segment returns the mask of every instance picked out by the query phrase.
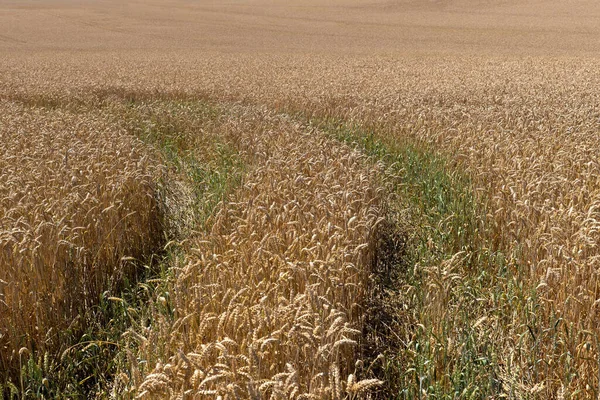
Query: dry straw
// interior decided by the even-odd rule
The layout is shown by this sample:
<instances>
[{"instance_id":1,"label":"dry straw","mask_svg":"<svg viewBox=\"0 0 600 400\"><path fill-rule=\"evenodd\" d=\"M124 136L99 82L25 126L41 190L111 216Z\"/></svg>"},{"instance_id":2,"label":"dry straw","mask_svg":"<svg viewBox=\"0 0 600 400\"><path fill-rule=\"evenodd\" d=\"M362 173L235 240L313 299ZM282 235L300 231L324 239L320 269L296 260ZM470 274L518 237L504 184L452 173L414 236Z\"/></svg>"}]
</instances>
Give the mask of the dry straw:
<instances>
[{"instance_id":1,"label":"dry straw","mask_svg":"<svg viewBox=\"0 0 600 400\"><path fill-rule=\"evenodd\" d=\"M152 398L189 396L201 398L343 398L347 393L358 394L382 382L364 381L347 386L347 379L360 335L361 323L361 305L367 281L380 199L375 180L376 172L360 154L325 139L317 132L307 132L285 120L275 120L275 129L255 133L255 140L265 144L265 153L244 180L243 186L224 202L212 220L212 230L193 239L186 263L177 273L172 300L177 319L154 339L154 343L166 343L165 358L154 366L137 388L138 398Z\"/></svg>"},{"instance_id":2,"label":"dry straw","mask_svg":"<svg viewBox=\"0 0 600 400\"><path fill-rule=\"evenodd\" d=\"M515 279L527 305L535 305L535 310L499 310L494 291L483 292L480 310L473 317L473 324L494 308L499 316L480 323L475 329L482 338L491 338L498 351L498 364L509 371L503 383L516 380L525 392L543 383L542 395L549 397L561 393L579 393L585 397L595 397L598 384L599 289L598 266L600 183L598 113L599 62L591 58L545 57L530 58L453 56L443 57L338 56L225 54L192 51L180 58L146 51L124 56L106 68L103 55L77 54L17 56L0 60L0 68L9 79L2 81L2 97L33 104L99 105L119 96L134 100L153 98L157 93L170 98L209 98L245 101L283 110L303 112L304 116L334 117L357 123L399 141L409 138L443 153L471 176L475 192L486 209L482 234L491 251L501 250L507 257L505 272L494 271L498 292L509 293ZM440 327L450 320L440 311L449 307L440 300L431 306L432 315L418 316ZM209 330L218 314L193 323ZM472 272L458 268L459 277ZM220 263L207 257L204 263ZM430 298L443 299L432 292Z\"/></svg>"},{"instance_id":3,"label":"dry straw","mask_svg":"<svg viewBox=\"0 0 600 400\"><path fill-rule=\"evenodd\" d=\"M60 331L70 327L77 330L77 316L95 303L102 292L117 284L128 270L130 263L122 261L122 257L140 257L155 249L160 240L160 209L156 199L158 168L145 147L99 113L76 114L58 110L34 109L2 101L0 105L0 179L3 183L0 187L0 370L7 371L18 365L19 357L17 352L21 347L40 350L56 350Z\"/></svg>"}]
</instances>

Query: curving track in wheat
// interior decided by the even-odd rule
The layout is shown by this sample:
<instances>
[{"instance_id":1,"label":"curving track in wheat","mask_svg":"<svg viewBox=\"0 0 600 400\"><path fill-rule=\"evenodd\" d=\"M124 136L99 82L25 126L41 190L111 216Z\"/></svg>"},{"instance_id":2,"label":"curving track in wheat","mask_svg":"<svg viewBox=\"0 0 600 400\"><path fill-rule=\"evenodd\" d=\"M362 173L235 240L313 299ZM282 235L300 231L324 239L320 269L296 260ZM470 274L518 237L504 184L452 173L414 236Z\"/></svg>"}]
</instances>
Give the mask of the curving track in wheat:
<instances>
[{"instance_id":1,"label":"curving track in wheat","mask_svg":"<svg viewBox=\"0 0 600 400\"><path fill-rule=\"evenodd\" d=\"M380 215L381 192L376 183L376 170L357 152L326 139L319 132L302 130L300 126L284 119L276 118L277 130L261 132L255 139L264 149L255 168L245 177L243 186L228 199L213 218L211 230L191 239L187 262L177 271L172 302L177 314L177 320L161 332L146 332L153 340L141 339L142 353L154 351L152 347L162 342L169 357L157 363L151 372L141 377L137 391L141 398L193 396L200 398L215 396L251 398L341 398L347 394L358 394L377 384L376 380L355 381L353 364L362 326L362 304L368 280L370 259L373 255L376 223Z\"/></svg>"},{"instance_id":2,"label":"curving track in wheat","mask_svg":"<svg viewBox=\"0 0 600 400\"><path fill-rule=\"evenodd\" d=\"M57 116L47 108L73 110L108 106L119 98L134 103L166 98L178 101L206 99L266 106L278 112L344 120L398 142L410 140L441 154L470 176L483 213L481 235L491 252L502 251L507 257L507 271L493 275L502 290L482 293L472 327L481 341L493 343L503 392L542 397L598 397L599 279L598 275L600 180L598 128L600 117L598 42L600 9L597 2L541 0L536 2L459 0L450 2L375 1L368 4L350 0L330 2L243 2L208 6L185 1L128 6L109 1L82 9L76 2L56 0L39 5L5 0L0 18L0 50L9 56L0 58L0 85L5 131L17 132L14 120L32 123L34 135L47 129L60 138L64 128L106 132L105 123L78 121L99 118L96 114L72 117L58 129L50 130ZM266 166L257 168L218 215L214 237L196 239L200 255L190 254L180 273L182 289L174 297L183 311L175 327L162 326L157 337L142 333L149 348L174 332L161 364L152 364L154 381L147 370L127 384L158 395L200 390L250 394L255 389L264 393L337 393L336 380L304 381L299 352L289 367L279 361L271 372L257 366L251 354L259 340L267 359L272 347L296 341L313 349L333 347L343 334L321 339L308 289L294 280L300 272L319 277L321 264L307 261L319 247L292 244L324 235L328 222L348 229L342 209L348 206L331 185L323 183L329 171L360 171L347 178L347 190L370 204L372 185L353 177L372 174L349 150L330 145L282 121L258 149ZM208 303L207 314L224 322L201 332L202 316L183 300L184 287L205 296L211 289L193 275L201 272L225 285L233 281L231 265L244 265L244 258L259 260L266 282L281 281L284 295L251 295L234 284L228 294L232 309L218 302ZM247 338L234 329L238 322L253 325L265 302L281 312L281 321L303 317L296 330L274 333L263 325L255 338ZM347 231L329 250L336 261L331 270L346 275L344 246L358 251L348 259L356 266L367 238ZM279 258L258 250L263 236L252 237L253 228L279 230L282 220L297 236L265 240L265 246L282 246ZM317 227L305 220L306 232L293 219L298 210L314 214L309 201L329 212ZM345 313L341 321L353 323L352 303L346 303L333 285L330 311ZM252 182L261 188L268 176L273 182L273 196L249 205ZM521 292L530 308L511 309L506 298L512 289ZM287 307L306 293L306 314L291 315ZM431 304L444 318L462 304ZM367 208L359 208L354 223L367 224L371 215ZM335 371L314 358L316 375ZM272 204L284 206L279 221L267 211ZM60 172L64 148L51 158ZM304 183L332 195L324 200ZM263 264L284 269L281 278ZM219 276L213 270L224 262L230 263ZM70 169L64 173L65 186L74 178ZM103 140L133 142L107 134ZM228 253L223 249L228 240L237 245ZM8 210L15 198L3 194ZM3 240L13 243L19 239L5 234ZM308 200L296 199L293 187ZM346 170L327 157L337 157ZM254 285L249 270L245 284ZM2 175L7 184L15 173ZM244 384L235 386L231 373ZM34 205L30 214L43 215ZM224 353L241 355L235 361ZM248 216L242 205L256 212ZM113 159L119 165L123 151Z\"/></svg>"}]
</instances>

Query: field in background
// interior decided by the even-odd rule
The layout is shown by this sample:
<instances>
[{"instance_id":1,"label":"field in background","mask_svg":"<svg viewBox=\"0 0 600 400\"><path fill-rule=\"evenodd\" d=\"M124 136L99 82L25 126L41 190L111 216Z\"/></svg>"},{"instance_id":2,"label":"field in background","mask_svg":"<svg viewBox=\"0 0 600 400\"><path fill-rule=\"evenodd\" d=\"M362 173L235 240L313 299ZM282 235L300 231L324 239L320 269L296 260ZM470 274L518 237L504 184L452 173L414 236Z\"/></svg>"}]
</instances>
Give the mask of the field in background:
<instances>
[{"instance_id":1,"label":"field in background","mask_svg":"<svg viewBox=\"0 0 600 400\"><path fill-rule=\"evenodd\" d=\"M26 337L48 344L44 326L60 326L78 313L70 304L85 296L95 305L102 290L110 290L111 306L126 316L105 381L97 390L161 396L182 394L294 397L309 392L320 398L362 395L357 378L384 398L471 397L595 398L599 395L598 260L600 184L599 95L600 5L582 1L438 1L318 2L248 1L220 4L185 1L84 3L0 1L0 90L0 135L7 138L2 159L2 223L0 289L5 309L8 297L30 299L0 314L0 321L31 309L48 317L9 323ZM181 243L162 255L168 268L151 276L145 300L122 295L109 283L128 273L117 267L124 258L151 254L164 237ZM43 286L64 287L59 271L71 264L98 271L88 289L83 281L71 299L59 294L51 302ZM41 394L49 384L41 352L32 359L27 375ZM139 225L116 228L121 239L108 246L101 230L112 230L131 211L140 216ZM35 349L19 350L21 343L0 355L5 365L23 362ZM29 241L10 233L16 225L32 234ZM49 318L59 304L66 310L60 323ZM41 255L38 242L56 246L51 255ZM42 302L26 287L35 287L46 296ZM176 183L165 188L163 173ZM37 235L36 226L53 226ZM106 225L94 213L107 214Z\"/></svg>"}]
</instances>

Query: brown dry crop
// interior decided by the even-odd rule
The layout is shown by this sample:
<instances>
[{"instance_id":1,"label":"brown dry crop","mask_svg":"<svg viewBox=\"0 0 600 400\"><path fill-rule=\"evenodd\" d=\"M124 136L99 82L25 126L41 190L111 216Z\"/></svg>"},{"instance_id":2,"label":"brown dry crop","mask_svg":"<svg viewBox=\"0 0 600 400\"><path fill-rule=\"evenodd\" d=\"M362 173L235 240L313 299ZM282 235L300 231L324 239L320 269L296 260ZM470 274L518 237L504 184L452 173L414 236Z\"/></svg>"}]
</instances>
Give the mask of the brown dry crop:
<instances>
[{"instance_id":1,"label":"brown dry crop","mask_svg":"<svg viewBox=\"0 0 600 400\"><path fill-rule=\"evenodd\" d=\"M79 123L88 134L113 131L93 108L109 106L112 123L131 116L127 104L151 103L158 99L180 102L206 100L259 106L306 121L329 119L357 125L388 143L414 143L441 154L470 176L481 213L477 244L507 256L504 270L488 270L490 286L474 295L476 303L468 325L481 341L494 347L498 394L546 397L597 397L599 390L599 238L600 171L599 112L598 3L587 1L500 2L465 0L447 2L377 1L369 3L347 0L331 2L263 2L205 5L184 1L128 6L106 1L84 10L69 2L55 0L42 6L5 1L6 11L0 15L0 66L3 132L30 124L59 137L72 138L57 123L73 128ZM302 392L336 390L326 379L311 386L308 377L336 375L314 359L315 375L302 370L308 349L333 346L339 340L320 342L304 326L319 330L312 307L320 304L305 292L312 277L320 277L317 249L333 256L369 240L348 229L329 246L319 239L328 223L343 225L345 205L322 179L363 169L350 162L356 155L284 124L264 125L257 115L257 129L246 136L232 124L230 132L243 137L237 149L247 149L258 166L214 218L214 236L199 236L176 278L180 289L173 297L178 322L141 335L149 341L140 354L153 362L154 373L134 382L140 392L202 390L248 394L253 390L266 394L285 388ZM413 321L440 335L430 337L431 348L445 348L449 361L436 354L442 376L461 355L460 331L448 329L465 298L453 298L458 282L477 273L460 260L469 255L461 252L436 265L422 265L424 274L443 283L424 292L424 309ZM2 172L4 200L9 211L30 180L43 175L42 166L8 147ZM31 233L45 211L34 204L70 204L72 194L45 189L22 214ZM59 186L79 185L70 168L59 167L66 157L63 148L43 156L65 175ZM342 297L332 285L329 310L345 313L360 300ZM271 354L270 348L303 342L289 364ZM344 191L371 199L367 183L349 176ZM267 310L277 310L278 327L260 326L257 315L267 316ZM211 298L214 290L210 282L229 288L226 304ZM128 172L142 189L152 184L136 168ZM252 352L261 346L269 367L255 365ZM132 149L131 138L109 136L96 142L111 141ZM147 354L152 345L161 347L162 364ZM347 273L343 263L330 265L333 278ZM257 295L253 273L264 277L266 287ZM271 332L302 318L294 332ZM255 254L261 239L278 250ZM304 183L317 186L310 190L294 180L304 171L310 172ZM311 204L329 212L321 225ZM357 218L370 229L367 210L359 209ZM64 206L50 218L72 218ZM353 262L362 283L364 260ZM251 324L256 326L257 338L243 336ZM282 272L281 286L268 286L277 279L274 271ZM9 235L12 228L1 231L7 241L22 241ZM292 213L311 217L298 225ZM324 246L311 249L312 235ZM341 321L357 323L350 311ZM449 372L438 380L444 385L451 380ZM324 171L310 176L313 163ZM306 240L299 251L291 243ZM271 129L273 144L263 135ZM121 162L129 149L114 157ZM524 301L510 303L512 294ZM255 193L252 184L265 190Z\"/></svg>"},{"instance_id":2,"label":"brown dry crop","mask_svg":"<svg viewBox=\"0 0 600 400\"><path fill-rule=\"evenodd\" d=\"M145 146L131 137L100 113L77 114L61 111L35 109L3 101L0 105L0 140L3 144L0 159L2 185L0 189L0 327L0 364L5 370L15 366L20 348L56 349L60 329L65 329L82 310L93 305L100 293L117 284L130 265L122 257L138 258L156 249L162 239L160 207L157 201L157 178L160 170Z\"/></svg>"},{"instance_id":3,"label":"brown dry crop","mask_svg":"<svg viewBox=\"0 0 600 400\"><path fill-rule=\"evenodd\" d=\"M227 200L213 218L211 231L190 240L186 261L176 273L171 306L176 312L176 320L158 331L155 327L133 335L139 342L141 359L156 359L156 353L163 354L151 371L146 370L136 392L142 397L215 396L309 398L339 398L347 393L362 392L375 385L377 381L347 383L361 327L361 307L369 272L367 267L373 254L375 227L379 212L379 196L374 185L375 172L359 154L322 138L319 132L304 131L290 122L274 119L275 129L254 133L253 138L265 148L257 167L244 179L244 185ZM265 119L265 115L255 114L255 118Z\"/></svg>"}]
</instances>

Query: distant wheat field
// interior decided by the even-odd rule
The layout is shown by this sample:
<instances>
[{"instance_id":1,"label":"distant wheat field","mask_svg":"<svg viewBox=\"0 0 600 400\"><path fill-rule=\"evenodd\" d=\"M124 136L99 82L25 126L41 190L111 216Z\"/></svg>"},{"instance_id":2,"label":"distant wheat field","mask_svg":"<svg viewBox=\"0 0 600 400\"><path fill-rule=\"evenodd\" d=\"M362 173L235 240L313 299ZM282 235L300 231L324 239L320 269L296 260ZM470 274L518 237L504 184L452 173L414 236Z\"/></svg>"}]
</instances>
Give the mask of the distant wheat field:
<instances>
[{"instance_id":1,"label":"distant wheat field","mask_svg":"<svg viewBox=\"0 0 600 400\"><path fill-rule=\"evenodd\" d=\"M600 2L575 0L499 1L484 0L396 1L112 1L0 1L0 393L16 398L69 396L69 390L88 391L98 398L592 398L600 397L600 57ZM76 374L63 365L72 353L87 354L94 345L108 362ZM81 334L90 326L116 326L117 316L101 313L116 306L125 328L108 339ZM137 281L142 264L163 274ZM132 300L119 292L133 281L139 296ZM384 314L369 312L375 302ZM72 374L74 384L59 387ZM374 288L387 278L385 291Z\"/></svg>"}]
</instances>

